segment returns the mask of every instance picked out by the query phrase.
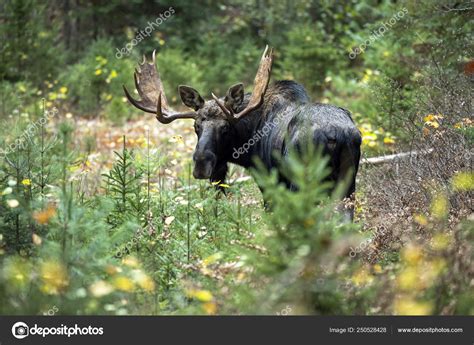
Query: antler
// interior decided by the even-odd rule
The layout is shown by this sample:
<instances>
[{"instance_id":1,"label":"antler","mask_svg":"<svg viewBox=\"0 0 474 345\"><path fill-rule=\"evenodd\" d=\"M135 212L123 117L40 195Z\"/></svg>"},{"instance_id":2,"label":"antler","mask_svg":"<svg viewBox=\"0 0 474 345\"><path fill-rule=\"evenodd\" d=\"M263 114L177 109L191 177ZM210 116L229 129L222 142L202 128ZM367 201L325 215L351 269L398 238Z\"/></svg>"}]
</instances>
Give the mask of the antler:
<instances>
[{"instance_id":1,"label":"antler","mask_svg":"<svg viewBox=\"0 0 474 345\"><path fill-rule=\"evenodd\" d=\"M197 113L193 111L181 113L176 112L169 107L162 83L156 65L155 58L156 50L154 50L152 56L152 62L150 63L146 61L146 56L143 57L143 62L139 63L139 68L135 70L134 77L136 87L141 99L140 101L134 100L124 85L123 87L125 94L130 103L140 110L150 113L156 114L156 118L160 123L167 124L177 119L186 118L196 119Z\"/></svg>"},{"instance_id":2,"label":"antler","mask_svg":"<svg viewBox=\"0 0 474 345\"><path fill-rule=\"evenodd\" d=\"M245 109L238 113L234 113L231 108L227 108L217 96L212 92L212 96L218 105L227 117L231 120L236 120L243 117L261 105L270 80L271 71L273 59L273 48L269 49L268 45L267 45L261 58L259 67L256 76L254 80L254 88L249 102Z\"/></svg>"}]
</instances>

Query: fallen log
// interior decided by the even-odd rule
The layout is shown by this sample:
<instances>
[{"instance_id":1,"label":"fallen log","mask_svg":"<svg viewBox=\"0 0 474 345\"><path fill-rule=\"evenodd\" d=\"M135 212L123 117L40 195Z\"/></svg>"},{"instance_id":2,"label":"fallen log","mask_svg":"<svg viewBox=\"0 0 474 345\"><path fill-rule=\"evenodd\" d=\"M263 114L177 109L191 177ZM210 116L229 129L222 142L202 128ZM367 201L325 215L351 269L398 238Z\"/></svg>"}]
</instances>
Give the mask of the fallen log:
<instances>
[{"instance_id":1,"label":"fallen log","mask_svg":"<svg viewBox=\"0 0 474 345\"><path fill-rule=\"evenodd\" d=\"M397 160L405 159L410 158L408 159L414 158L421 155L427 155L433 152L432 148L425 151L413 151L394 154L368 158L363 157L361 160L360 164L369 164L376 165L388 163Z\"/></svg>"},{"instance_id":2,"label":"fallen log","mask_svg":"<svg viewBox=\"0 0 474 345\"><path fill-rule=\"evenodd\" d=\"M435 150L431 148L425 151L415 151L405 152L394 154L375 157L368 158L362 157L360 163L360 164L365 165L371 164L372 165L379 165L392 162L397 160L417 158L415 157L430 154ZM247 181L251 179L251 177L247 175L244 175L234 180L231 180L230 183L241 183Z\"/></svg>"}]
</instances>

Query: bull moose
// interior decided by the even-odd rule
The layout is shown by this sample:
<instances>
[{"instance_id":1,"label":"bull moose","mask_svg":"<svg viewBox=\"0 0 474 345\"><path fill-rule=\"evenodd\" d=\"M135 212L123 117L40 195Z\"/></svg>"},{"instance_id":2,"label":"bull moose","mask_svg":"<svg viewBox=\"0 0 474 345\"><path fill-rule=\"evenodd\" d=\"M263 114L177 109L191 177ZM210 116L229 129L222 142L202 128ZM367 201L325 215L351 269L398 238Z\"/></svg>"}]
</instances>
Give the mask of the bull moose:
<instances>
[{"instance_id":1,"label":"bull moose","mask_svg":"<svg viewBox=\"0 0 474 345\"><path fill-rule=\"evenodd\" d=\"M293 81L278 81L269 86L274 51L267 46L262 56L255 79L253 93L244 93L243 83L232 85L223 99L212 94L212 100L205 101L195 89L189 86L181 85L178 90L183 103L193 110L185 112L175 112L169 106L155 61L155 51L149 64L145 58L134 74L136 88L142 100L135 100L124 86L125 94L132 105L145 112L156 114L156 119L163 124L167 124L177 119L194 119L194 126L198 139L193 158L194 163L193 176L198 179L209 179L213 181L224 181L228 170L228 163L233 163L248 168L255 166L255 158L259 158L267 169L281 169L274 154L280 154L284 165L290 149L309 144L320 148L324 154L329 156L330 179L337 183L349 176L350 180L345 196L353 197L360 156L361 134L353 122L350 112L342 108L328 104L312 103L303 86ZM279 174L281 182L291 189L296 189L295 185L281 174ZM353 210L349 209L347 214L352 220ZM311 134L308 141L307 130Z\"/></svg>"}]
</instances>

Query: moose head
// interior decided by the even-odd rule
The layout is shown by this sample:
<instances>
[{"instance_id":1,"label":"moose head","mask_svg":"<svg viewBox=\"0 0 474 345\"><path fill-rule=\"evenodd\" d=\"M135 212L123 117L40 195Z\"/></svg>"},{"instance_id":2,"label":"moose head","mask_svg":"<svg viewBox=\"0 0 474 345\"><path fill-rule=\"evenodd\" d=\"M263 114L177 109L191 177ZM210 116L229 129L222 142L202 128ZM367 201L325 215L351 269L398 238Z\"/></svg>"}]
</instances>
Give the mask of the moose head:
<instances>
[{"instance_id":1,"label":"moose head","mask_svg":"<svg viewBox=\"0 0 474 345\"><path fill-rule=\"evenodd\" d=\"M262 56L254 82L254 87L251 95L244 95L244 88L242 83L231 86L222 100L213 94L211 100L205 101L198 91L189 86L180 85L178 89L182 102L193 111L177 112L170 108L164 91L163 84L156 66L154 50L151 63L147 62L145 57L136 70L134 76L136 88L141 100L135 100L124 86L125 93L131 104L143 111L155 114L158 121L163 124L168 124L177 119L194 119L194 126L198 141L193 156L194 165L193 176L198 179L210 179L215 182L224 180L227 170L227 162L231 160L232 148L238 146L242 139L242 129L239 123L251 113L262 105L263 99L269 83L273 58L273 50L267 46Z\"/></svg>"}]
</instances>

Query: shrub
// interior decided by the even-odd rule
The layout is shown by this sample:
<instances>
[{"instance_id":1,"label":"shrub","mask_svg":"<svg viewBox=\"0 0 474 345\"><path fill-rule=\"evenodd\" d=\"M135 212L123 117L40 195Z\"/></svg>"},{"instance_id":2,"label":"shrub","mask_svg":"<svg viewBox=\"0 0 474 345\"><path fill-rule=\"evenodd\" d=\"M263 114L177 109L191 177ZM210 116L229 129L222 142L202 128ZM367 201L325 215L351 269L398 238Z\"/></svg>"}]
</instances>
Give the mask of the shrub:
<instances>
[{"instance_id":1,"label":"shrub","mask_svg":"<svg viewBox=\"0 0 474 345\"><path fill-rule=\"evenodd\" d=\"M339 71L347 66L348 60L343 49L339 49L337 42L331 40L332 36L327 34L322 23L317 22L312 24L297 24L288 32L287 37L288 43L283 47L281 52L282 56L281 67L283 71L283 77L289 79L293 79L303 84L312 95L317 95L322 89L327 74L331 71Z\"/></svg>"},{"instance_id":2,"label":"shrub","mask_svg":"<svg viewBox=\"0 0 474 345\"><path fill-rule=\"evenodd\" d=\"M112 41L101 39L92 43L81 59L76 63L68 68L59 78L69 90L69 99L73 106L75 111L87 114L90 116L96 116L100 113L100 109L105 106L108 111L104 113L106 117L118 120L124 118L129 118L133 113L131 107L123 107L119 106L119 102L125 102L122 85L130 85L133 81L133 73L135 66L135 62L133 58L125 59L117 59L114 54L114 47Z\"/></svg>"},{"instance_id":3,"label":"shrub","mask_svg":"<svg viewBox=\"0 0 474 345\"><path fill-rule=\"evenodd\" d=\"M162 81L164 82L166 92L170 102L177 104L181 104L177 89L179 85L189 85L198 90L204 98L206 90L205 85L202 80L203 74L208 67L200 68L199 62L203 63L194 55L190 55L179 49L165 49L157 54L157 63Z\"/></svg>"}]
</instances>

